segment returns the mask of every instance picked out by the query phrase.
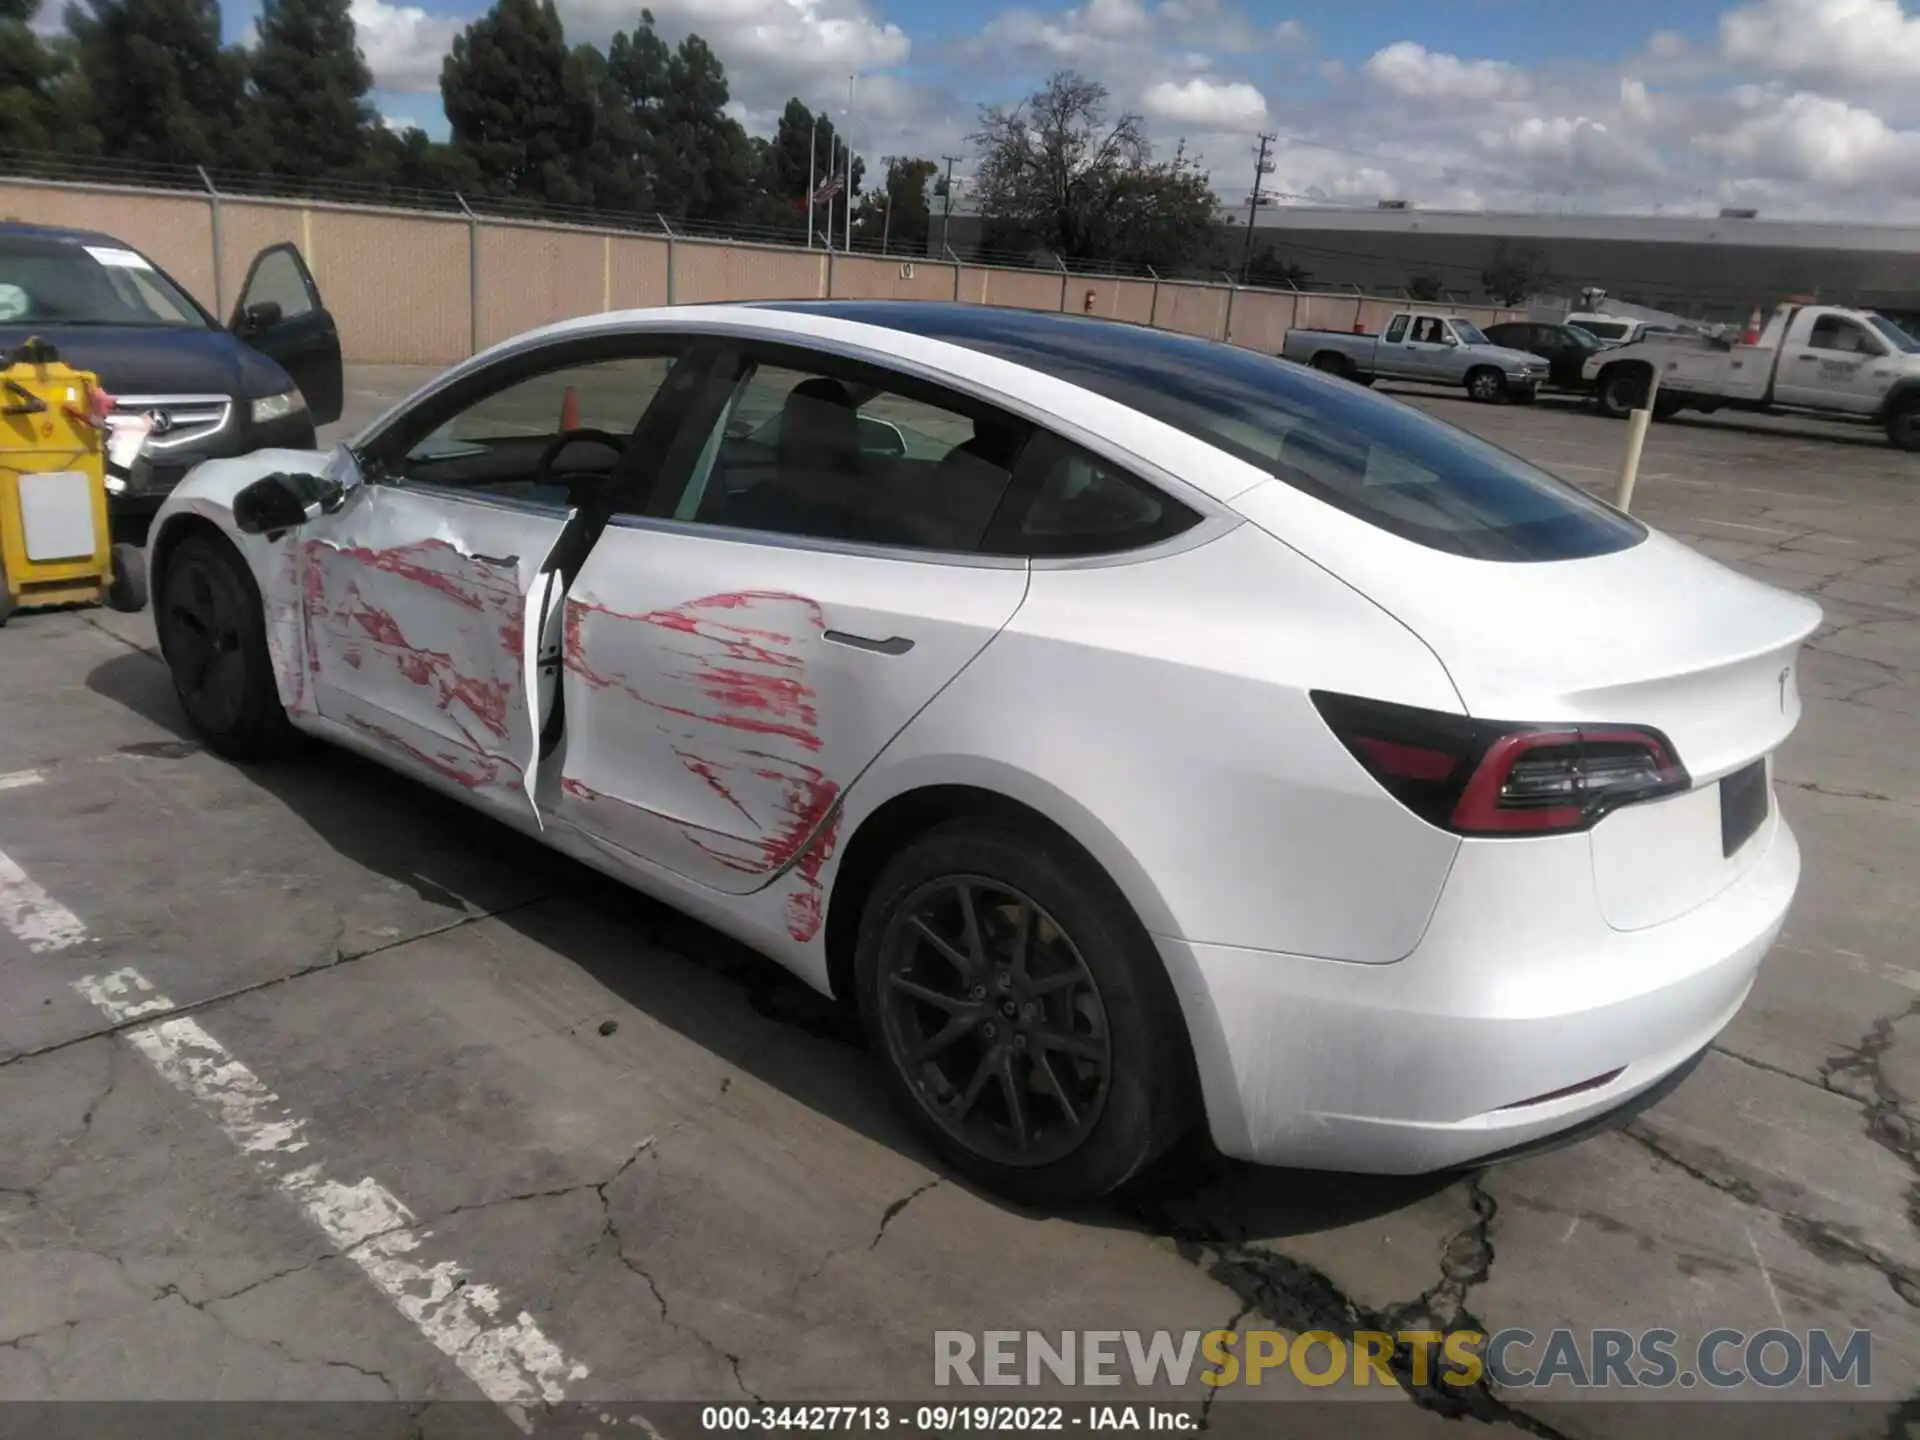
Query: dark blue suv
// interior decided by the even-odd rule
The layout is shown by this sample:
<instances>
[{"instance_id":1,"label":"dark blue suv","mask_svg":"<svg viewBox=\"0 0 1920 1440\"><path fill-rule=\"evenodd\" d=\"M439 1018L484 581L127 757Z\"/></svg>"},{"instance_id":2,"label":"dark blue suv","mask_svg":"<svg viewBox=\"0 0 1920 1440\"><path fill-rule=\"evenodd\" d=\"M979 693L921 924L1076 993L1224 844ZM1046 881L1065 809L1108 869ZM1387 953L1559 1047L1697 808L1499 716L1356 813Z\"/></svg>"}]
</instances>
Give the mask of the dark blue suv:
<instances>
[{"instance_id":1,"label":"dark blue suv","mask_svg":"<svg viewBox=\"0 0 1920 1440\"><path fill-rule=\"evenodd\" d=\"M254 258L230 323L224 327L175 281L132 247L97 233L16 223L0 223L0 357L34 336L49 342L68 365L95 373L124 413L146 413L154 421L147 446L152 472L140 489L111 496L115 518L149 515L193 464L271 447L313 448L316 426L338 419L342 402L342 361L337 329L296 246L272 245Z\"/></svg>"}]
</instances>

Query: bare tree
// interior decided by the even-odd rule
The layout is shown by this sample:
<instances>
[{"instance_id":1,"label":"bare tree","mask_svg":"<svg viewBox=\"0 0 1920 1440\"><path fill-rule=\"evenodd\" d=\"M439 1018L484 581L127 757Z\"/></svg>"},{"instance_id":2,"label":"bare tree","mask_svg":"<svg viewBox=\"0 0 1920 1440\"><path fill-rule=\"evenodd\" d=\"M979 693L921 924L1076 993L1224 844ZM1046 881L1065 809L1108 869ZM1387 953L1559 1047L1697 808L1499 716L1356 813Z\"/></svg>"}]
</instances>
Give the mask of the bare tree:
<instances>
[{"instance_id":1,"label":"bare tree","mask_svg":"<svg viewBox=\"0 0 1920 1440\"><path fill-rule=\"evenodd\" d=\"M1546 283L1548 274L1544 255L1538 247L1529 245L1513 245L1503 239L1496 242L1491 262L1481 275L1482 286L1497 303L1510 306L1519 304Z\"/></svg>"},{"instance_id":2,"label":"bare tree","mask_svg":"<svg viewBox=\"0 0 1920 1440\"><path fill-rule=\"evenodd\" d=\"M1061 71L1017 108L982 107L980 131L970 138L981 153L974 185L984 216L1068 258L1129 260L1175 264L1202 249L1208 239L1217 202L1206 175L1182 156L1169 163L1155 163L1138 116L1127 112L1107 124L1107 87L1070 71Z\"/></svg>"}]
</instances>

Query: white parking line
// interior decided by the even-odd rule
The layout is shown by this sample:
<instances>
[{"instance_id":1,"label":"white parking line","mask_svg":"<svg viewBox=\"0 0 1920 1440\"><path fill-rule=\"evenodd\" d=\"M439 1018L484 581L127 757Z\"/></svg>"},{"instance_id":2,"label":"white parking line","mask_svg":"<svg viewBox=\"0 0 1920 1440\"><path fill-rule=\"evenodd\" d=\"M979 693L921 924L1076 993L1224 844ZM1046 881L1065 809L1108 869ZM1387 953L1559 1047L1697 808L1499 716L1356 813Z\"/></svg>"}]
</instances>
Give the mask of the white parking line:
<instances>
[{"instance_id":1,"label":"white parking line","mask_svg":"<svg viewBox=\"0 0 1920 1440\"><path fill-rule=\"evenodd\" d=\"M254 1161L346 1258L351 1259L408 1319L524 1431L532 1433L527 1407L563 1401L566 1383L587 1377L587 1367L567 1358L525 1310L501 1324L502 1300L496 1287L471 1281L461 1264L449 1258L429 1264L415 1256L434 1232L416 1228L416 1216L390 1191L370 1176L348 1186L328 1178L310 1156L306 1122L192 1017L181 1016L126 1032L126 1037L166 1080L210 1109L229 1138ZM74 988L115 1024L175 1008L137 970L122 969L74 981Z\"/></svg>"},{"instance_id":2,"label":"white parking line","mask_svg":"<svg viewBox=\"0 0 1920 1440\"><path fill-rule=\"evenodd\" d=\"M34 954L58 951L79 943L86 938L86 928L76 915L58 902L35 882L4 852L0 852L0 922Z\"/></svg>"},{"instance_id":3,"label":"white parking line","mask_svg":"<svg viewBox=\"0 0 1920 1440\"><path fill-rule=\"evenodd\" d=\"M25 788L42 783L46 776L40 771L38 769L0 774L0 791Z\"/></svg>"}]
</instances>

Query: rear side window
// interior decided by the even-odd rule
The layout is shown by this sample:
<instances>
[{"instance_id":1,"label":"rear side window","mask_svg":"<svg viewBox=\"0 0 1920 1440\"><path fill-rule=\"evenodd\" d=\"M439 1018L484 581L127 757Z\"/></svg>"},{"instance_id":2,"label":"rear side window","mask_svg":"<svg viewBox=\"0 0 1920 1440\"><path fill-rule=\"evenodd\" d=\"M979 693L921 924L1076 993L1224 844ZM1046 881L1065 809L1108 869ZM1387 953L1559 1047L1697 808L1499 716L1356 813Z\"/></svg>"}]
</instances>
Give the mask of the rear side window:
<instances>
[{"instance_id":1,"label":"rear side window","mask_svg":"<svg viewBox=\"0 0 1920 1440\"><path fill-rule=\"evenodd\" d=\"M1492 561L1541 562L1601 555L1632 547L1647 534L1637 522L1506 451L1403 405L1247 349L1136 329L1106 331L1107 343L1095 350L1059 340L1036 324L1020 334L976 341L983 351L1006 353L1153 417L1268 471L1278 479L1372 525L1435 550Z\"/></svg>"},{"instance_id":2,"label":"rear side window","mask_svg":"<svg viewBox=\"0 0 1920 1440\"><path fill-rule=\"evenodd\" d=\"M1409 321L1407 316L1403 314L1393 318L1386 333L1385 338L1389 343L1399 343L1405 335Z\"/></svg>"},{"instance_id":3,"label":"rear side window","mask_svg":"<svg viewBox=\"0 0 1920 1440\"><path fill-rule=\"evenodd\" d=\"M1179 535L1199 521L1196 512L1101 458L1048 432L1035 435L1023 456L1015 484L987 539L988 550L1039 558L1112 554L1139 549Z\"/></svg>"}]
</instances>

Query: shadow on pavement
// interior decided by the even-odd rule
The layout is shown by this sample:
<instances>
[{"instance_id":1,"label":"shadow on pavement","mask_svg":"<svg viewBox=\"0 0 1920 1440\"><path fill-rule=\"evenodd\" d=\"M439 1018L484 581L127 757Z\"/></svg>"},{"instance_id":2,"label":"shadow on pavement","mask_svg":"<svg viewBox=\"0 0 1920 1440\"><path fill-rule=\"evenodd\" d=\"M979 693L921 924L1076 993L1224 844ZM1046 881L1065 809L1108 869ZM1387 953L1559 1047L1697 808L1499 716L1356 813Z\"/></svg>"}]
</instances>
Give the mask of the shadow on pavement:
<instances>
[{"instance_id":1,"label":"shadow on pavement","mask_svg":"<svg viewBox=\"0 0 1920 1440\"><path fill-rule=\"evenodd\" d=\"M459 891L476 851L489 853L535 883L544 896L491 917L584 971L624 1002L736 1067L866 1138L938 1169L887 1099L865 1056L859 1025L850 1010L819 994L769 959L702 924L439 794L350 753L317 744L288 760L234 768L275 797L338 854L453 910L479 901ZM1079 1222L1207 1239L1272 1238L1340 1227L1401 1208L1451 1185L1458 1176L1386 1177L1275 1170L1226 1159L1198 1131L1114 1202L1074 1213ZM192 745L196 741L162 664L145 653L127 653L95 667L86 686ZM773 1045L754 1016L798 1033L800 1043Z\"/></svg>"}]
</instances>

